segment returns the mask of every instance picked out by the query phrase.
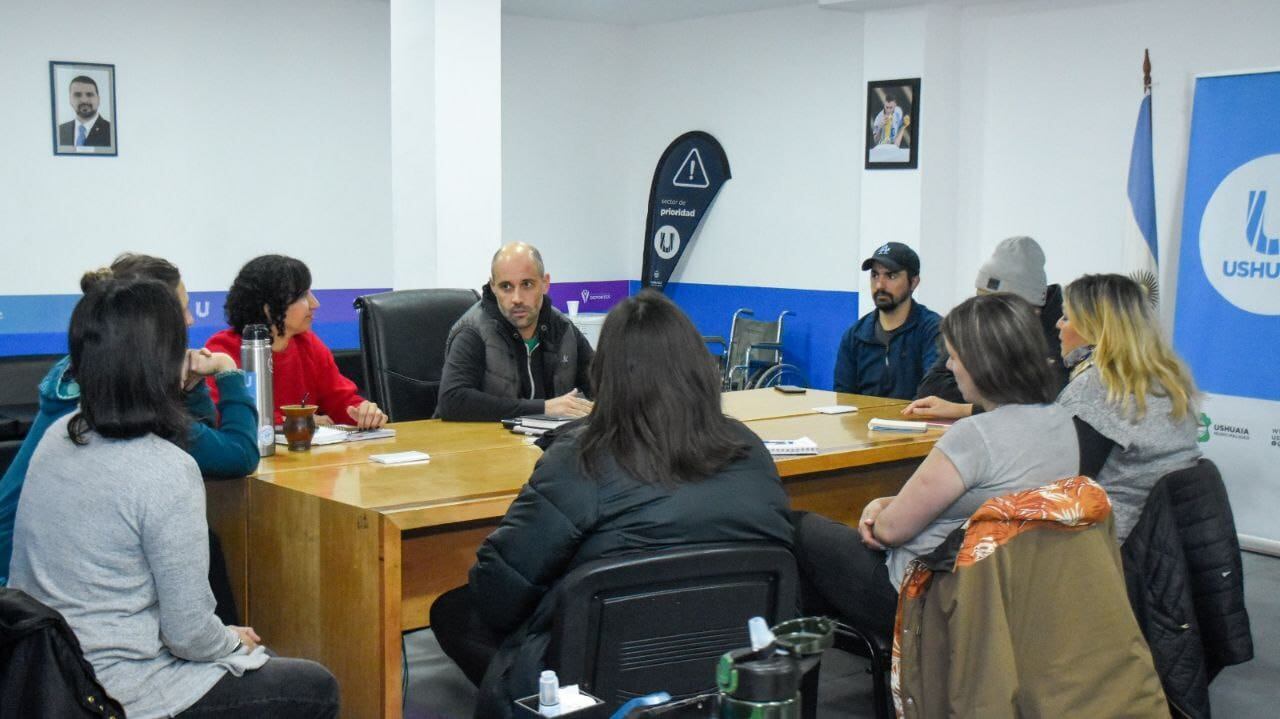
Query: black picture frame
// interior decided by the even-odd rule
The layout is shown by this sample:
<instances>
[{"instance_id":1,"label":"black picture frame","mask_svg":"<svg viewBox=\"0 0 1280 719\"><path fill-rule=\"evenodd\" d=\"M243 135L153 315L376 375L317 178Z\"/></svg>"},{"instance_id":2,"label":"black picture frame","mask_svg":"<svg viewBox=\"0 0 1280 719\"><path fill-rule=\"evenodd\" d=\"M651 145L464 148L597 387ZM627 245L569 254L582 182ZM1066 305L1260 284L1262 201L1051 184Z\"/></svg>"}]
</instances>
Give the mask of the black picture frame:
<instances>
[{"instance_id":1,"label":"black picture frame","mask_svg":"<svg viewBox=\"0 0 1280 719\"><path fill-rule=\"evenodd\" d=\"M118 108L115 81L115 64L62 61L49 61L49 70L51 109L51 130L54 156L99 157L118 157ZM73 106L73 91L76 98L85 99L84 92L90 86L96 88L97 103L93 124L86 129L82 142L78 144L76 120L80 111ZM87 78L93 82L83 82L78 78Z\"/></svg>"},{"instance_id":2,"label":"black picture frame","mask_svg":"<svg viewBox=\"0 0 1280 719\"><path fill-rule=\"evenodd\" d=\"M867 83L864 130L865 143L864 156L864 170L895 169L917 169L919 159L921 78L905 78L900 79L871 81ZM893 120L885 131L884 113L892 102L893 107Z\"/></svg>"}]
</instances>

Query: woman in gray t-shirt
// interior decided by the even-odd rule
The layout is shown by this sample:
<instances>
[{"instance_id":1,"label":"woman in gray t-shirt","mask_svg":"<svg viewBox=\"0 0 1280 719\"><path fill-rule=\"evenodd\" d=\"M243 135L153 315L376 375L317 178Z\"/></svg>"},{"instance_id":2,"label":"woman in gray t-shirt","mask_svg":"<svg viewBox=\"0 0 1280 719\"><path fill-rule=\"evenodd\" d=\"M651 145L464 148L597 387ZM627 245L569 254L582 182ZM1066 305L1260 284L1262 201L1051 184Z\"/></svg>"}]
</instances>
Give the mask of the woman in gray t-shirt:
<instances>
[{"instance_id":1,"label":"woman in gray t-shirt","mask_svg":"<svg viewBox=\"0 0 1280 719\"><path fill-rule=\"evenodd\" d=\"M910 559L933 550L987 499L1052 483L1079 474L1079 444L1070 412L1052 403L1058 387L1048 365L1044 363L1045 341L1032 306L1015 295L1000 293L973 297L952 310L940 325L951 369L966 400L982 406L985 412L959 421L940 439L897 496L872 500L864 510L856 530L816 515L802 515L797 522L796 544L802 571L810 586L805 596L806 612L835 612L864 626L891 632L899 587Z\"/></svg>"},{"instance_id":2,"label":"woman in gray t-shirt","mask_svg":"<svg viewBox=\"0 0 1280 719\"><path fill-rule=\"evenodd\" d=\"M1068 411L1081 419L1113 444L1096 479L1112 499L1117 539L1122 543L1137 522L1152 487L1168 473L1195 465L1200 458L1194 407L1195 389L1188 370L1162 337L1143 290L1135 281L1120 274L1084 275L1064 289L1064 314L1058 325L1065 363L1070 369L1072 379L1056 401Z\"/></svg>"}]
</instances>

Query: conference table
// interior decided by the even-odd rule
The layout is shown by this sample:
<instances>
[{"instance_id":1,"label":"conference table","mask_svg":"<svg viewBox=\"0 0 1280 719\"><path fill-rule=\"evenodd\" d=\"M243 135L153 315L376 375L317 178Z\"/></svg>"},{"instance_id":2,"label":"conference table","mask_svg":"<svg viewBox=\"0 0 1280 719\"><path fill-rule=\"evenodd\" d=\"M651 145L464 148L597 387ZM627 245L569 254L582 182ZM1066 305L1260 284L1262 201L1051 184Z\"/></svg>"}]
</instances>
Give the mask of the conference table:
<instances>
[{"instance_id":1,"label":"conference table","mask_svg":"<svg viewBox=\"0 0 1280 719\"><path fill-rule=\"evenodd\" d=\"M465 583L478 546L496 525L530 474L541 452L528 437L506 431L498 423L452 423L428 420L393 424L396 437L325 446L263 458L256 474L244 479L206 482L210 525L220 536L241 615L276 653L321 661L339 678L345 717L399 717L402 704L402 632L427 627L430 604L443 592ZM895 493L942 433L934 428L923 434L871 432L866 425L871 417L899 418L904 401L808 389L805 394L785 394L765 389L723 394L722 408L765 439L812 438L820 448L818 454L777 458L777 466L794 509L816 511L852 525L869 499ZM420 464L384 465L371 462L368 455L409 450L428 452L431 460ZM827 415L814 408L836 405L857 407L853 413Z\"/></svg>"}]
</instances>

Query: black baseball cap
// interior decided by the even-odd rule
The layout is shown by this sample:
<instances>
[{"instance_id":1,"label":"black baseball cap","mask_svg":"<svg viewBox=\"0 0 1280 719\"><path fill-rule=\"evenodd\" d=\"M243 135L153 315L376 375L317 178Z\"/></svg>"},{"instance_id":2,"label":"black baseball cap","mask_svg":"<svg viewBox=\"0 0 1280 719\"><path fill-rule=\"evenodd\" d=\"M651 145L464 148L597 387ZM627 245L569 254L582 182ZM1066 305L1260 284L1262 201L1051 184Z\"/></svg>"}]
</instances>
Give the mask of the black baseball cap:
<instances>
[{"instance_id":1,"label":"black baseball cap","mask_svg":"<svg viewBox=\"0 0 1280 719\"><path fill-rule=\"evenodd\" d=\"M873 254L862 263L861 269L865 271L870 270L874 263L880 263L892 271L907 270L910 275L918 275L920 270L920 260L916 252L907 245L897 242L888 242L877 248Z\"/></svg>"}]
</instances>

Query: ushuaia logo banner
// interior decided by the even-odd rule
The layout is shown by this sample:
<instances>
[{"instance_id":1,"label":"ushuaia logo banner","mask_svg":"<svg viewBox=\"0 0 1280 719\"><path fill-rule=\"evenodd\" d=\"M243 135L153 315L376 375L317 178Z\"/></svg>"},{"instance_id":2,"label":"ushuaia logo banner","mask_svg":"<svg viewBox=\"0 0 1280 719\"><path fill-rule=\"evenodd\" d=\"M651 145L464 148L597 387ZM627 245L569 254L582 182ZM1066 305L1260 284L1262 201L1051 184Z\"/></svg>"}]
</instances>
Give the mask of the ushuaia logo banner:
<instances>
[{"instance_id":1,"label":"ushuaia logo banner","mask_svg":"<svg viewBox=\"0 0 1280 719\"><path fill-rule=\"evenodd\" d=\"M1204 210L1199 237L1200 253L1205 277L1219 294L1238 309L1263 316L1280 316L1280 154L1271 154L1251 160L1234 170L1218 185ZM1268 209L1268 197L1274 198Z\"/></svg>"},{"instance_id":2,"label":"ushuaia logo banner","mask_svg":"<svg viewBox=\"0 0 1280 719\"><path fill-rule=\"evenodd\" d=\"M1280 108L1280 71L1203 77L1196 80L1184 205L1174 337L1175 347L1188 363L1200 388L1215 394L1280 401L1280 247L1280 132L1276 131ZM1215 424L1212 435L1239 437L1239 433L1220 432ZM1223 107L1233 108L1224 119Z\"/></svg>"},{"instance_id":3,"label":"ushuaia logo banner","mask_svg":"<svg viewBox=\"0 0 1280 719\"><path fill-rule=\"evenodd\" d=\"M1198 419L1198 442L1203 443L1209 442L1212 437L1226 437L1241 440L1250 440L1250 434L1249 429L1243 425L1228 423L1216 423L1206 414L1201 412Z\"/></svg>"}]
</instances>

